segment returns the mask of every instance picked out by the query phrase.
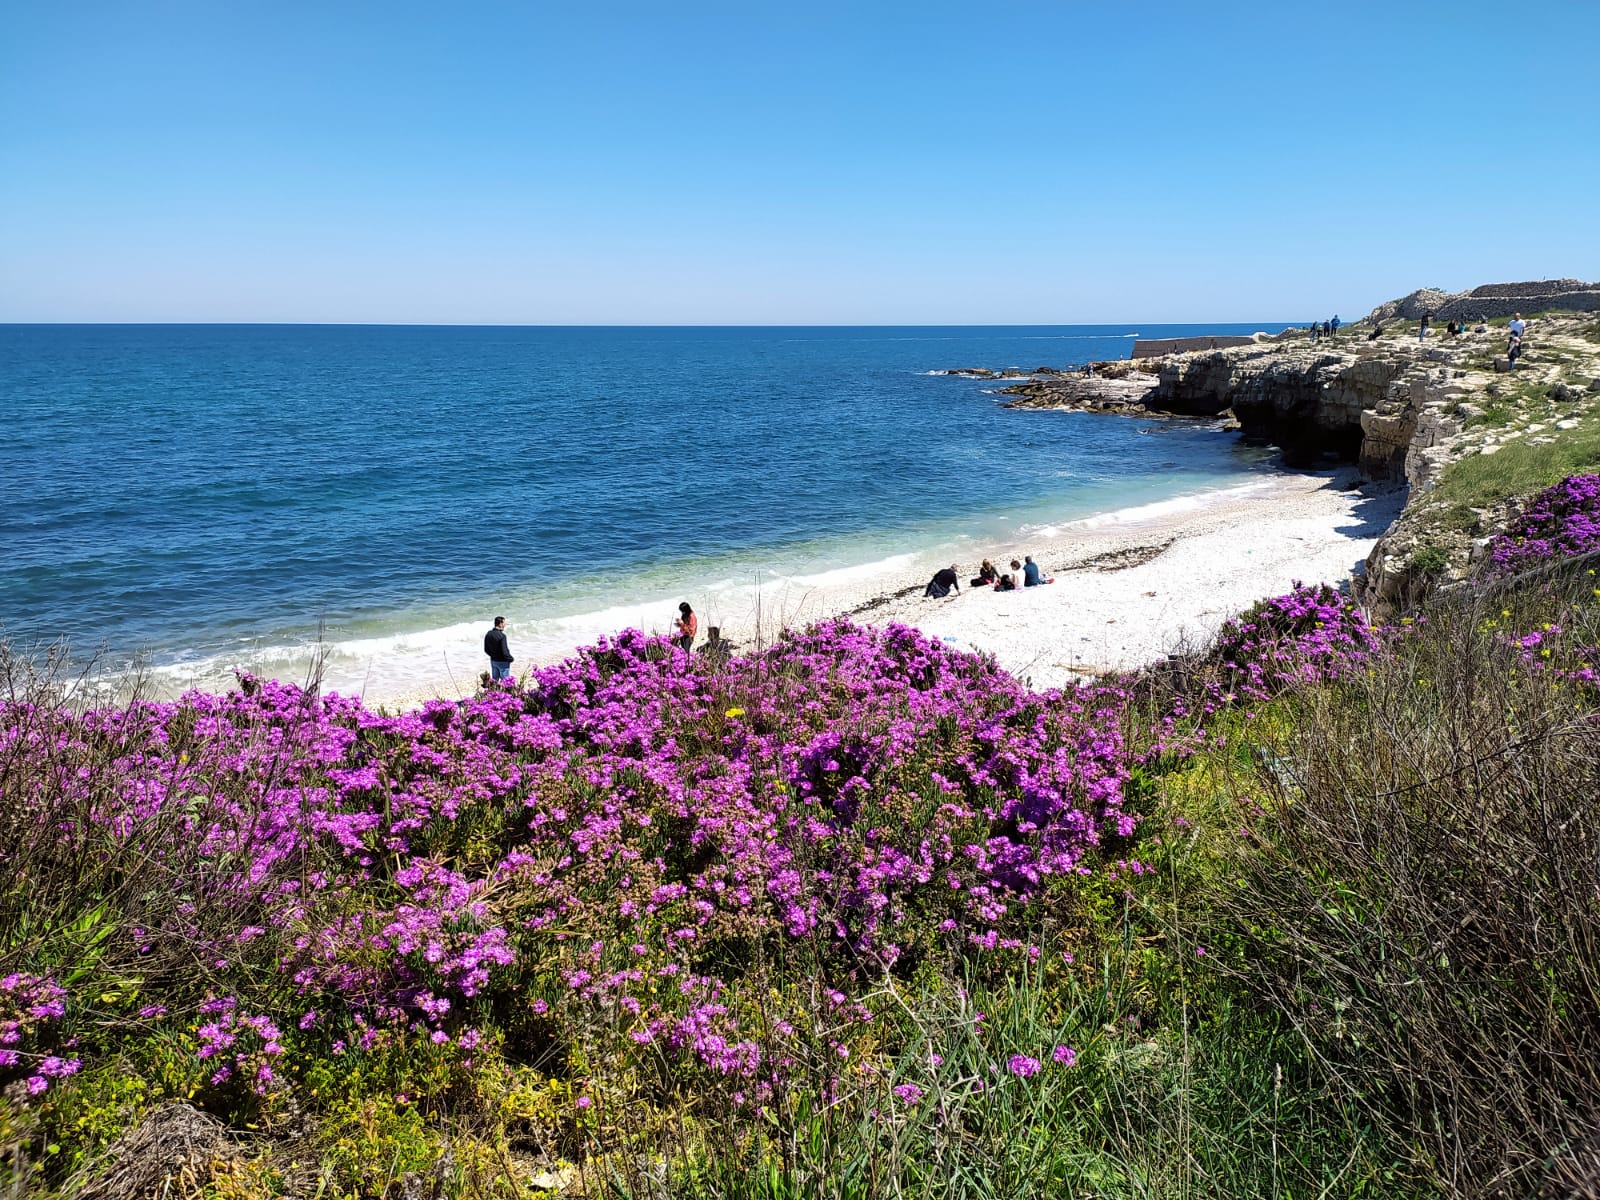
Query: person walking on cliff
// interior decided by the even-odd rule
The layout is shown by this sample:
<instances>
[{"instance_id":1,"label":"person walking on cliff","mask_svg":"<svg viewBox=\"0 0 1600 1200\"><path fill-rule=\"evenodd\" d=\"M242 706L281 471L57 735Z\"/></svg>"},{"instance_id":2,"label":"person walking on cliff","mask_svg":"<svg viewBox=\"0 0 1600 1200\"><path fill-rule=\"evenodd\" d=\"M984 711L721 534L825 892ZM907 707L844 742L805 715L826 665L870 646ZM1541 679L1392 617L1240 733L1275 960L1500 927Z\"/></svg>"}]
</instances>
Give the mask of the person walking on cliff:
<instances>
[{"instance_id":1,"label":"person walking on cliff","mask_svg":"<svg viewBox=\"0 0 1600 1200\"><path fill-rule=\"evenodd\" d=\"M1522 350L1522 344L1526 325L1520 313L1515 313L1512 320L1508 324L1508 338L1507 355L1508 365L1514 368Z\"/></svg>"},{"instance_id":2,"label":"person walking on cliff","mask_svg":"<svg viewBox=\"0 0 1600 1200\"><path fill-rule=\"evenodd\" d=\"M514 660L510 650L505 629L505 616L495 616L491 630L486 633L484 639L484 649L490 661L492 681L499 681L510 676L511 667Z\"/></svg>"},{"instance_id":3,"label":"person walking on cliff","mask_svg":"<svg viewBox=\"0 0 1600 1200\"><path fill-rule=\"evenodd\" d=\"M1418 332L1419 342L1423 341L1427 335L1430 323L1430 313L1425 312L1421 315Z\"/></svg>"}]
</instances>

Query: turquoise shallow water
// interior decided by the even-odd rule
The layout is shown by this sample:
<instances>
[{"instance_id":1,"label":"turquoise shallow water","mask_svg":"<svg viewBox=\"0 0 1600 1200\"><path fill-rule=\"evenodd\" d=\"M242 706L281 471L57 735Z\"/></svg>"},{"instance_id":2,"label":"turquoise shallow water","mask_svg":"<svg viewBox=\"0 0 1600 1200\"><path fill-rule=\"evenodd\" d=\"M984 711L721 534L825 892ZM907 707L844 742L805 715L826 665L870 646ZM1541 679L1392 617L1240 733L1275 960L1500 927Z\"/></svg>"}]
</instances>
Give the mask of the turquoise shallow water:
<instances>
[{"instance_id":1,"label":"turquoise shallow water","mask_svg":"<svg viewBox=\"0 0 1600 1200\"><path fill-rule=\"evenodd\" d=\"M1004 410L981 382L929 373L956 366L1065 366L1128 355L1134 332L1153 337L1277 326L825 328L568 328L321 326L0 326L0 631L28 644L70 635L77 650L103 644L112 660L223 666L252 655L269 664L315 637L359 652L403 640L465 641L463 662L477 652L472 633L496 610L555 636L599 628L677 590L858 569L917 547L1100 512L1234 483L1264 467L1229 436L1200 426Z\"/></svg>"}]
</instances>

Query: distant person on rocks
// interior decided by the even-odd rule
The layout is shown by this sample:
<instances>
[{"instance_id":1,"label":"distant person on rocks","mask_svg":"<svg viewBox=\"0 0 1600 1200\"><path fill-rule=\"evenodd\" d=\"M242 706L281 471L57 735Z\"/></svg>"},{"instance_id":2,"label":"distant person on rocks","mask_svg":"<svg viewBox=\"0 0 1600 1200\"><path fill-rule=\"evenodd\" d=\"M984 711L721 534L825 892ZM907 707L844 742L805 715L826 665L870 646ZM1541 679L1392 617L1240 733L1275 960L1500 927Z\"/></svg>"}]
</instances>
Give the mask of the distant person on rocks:
<instances>
[{"instance_id":1,"label":"distant person on rocks","mask_svg":"<svg viewBox=\"0 0 1600 1200\"><path fill-rule=\"evenodd\" d=\"M1336 313L1329 324L1333 335L1337 335L1341 322Z\"/></svg>"},{"instance_id":2,"label":"distant person on rocks","mask_svg":"<svg viewBox=\"0 0 1600 1200\"><path fill-rule=\"evenodd\" d=\"M953 591L959 594L959 583L954 563L947 568L942 569L935 573L925 590L925 596L937 598L943 598L950 595Z\"/></svg>"},{"instance_id":3,"label":"distant person on rocks","mask_svg":"<svg viewBox=\"0 0 1600 1200\"><path fill-rule=\"evenodd\" d=\"M1376 322L1372 331L1367 338L1370 343L1380 338L1384 332L1384 328L1381 322Z\"/></svg>"},{"instance_id":4,"label":"distant person on rocks","mask_svg":"<svg viewBox=\"0 0 1600 1200\"><path fill-rule=\"evenodd\" d=\"M976 588L993 585L998 579L998 572L990 560L984 559L981 565L979 574L970 581L969 586Z\"/></svg>"},{"instance_id":5,"label":"distant person on rocks","mask_svg":"<svg viewBox=\"0 0 1600 1200\"><path fill-rule=\"evenodd\" d=\"M1429 313L1425 312L1420 317L1418 336L1420 342L1424 340L1428 332L1431 318Z\"/></svg>"},{"instance_id":6,"label":"distant person on rocks","mask_svg":"<svg viewBox=\"0 0 1600 1200\"><path fill-rule=\"evenodd\" d=\"M1023 571L1024 579L1024 586L1029 587L1039 586L1043 582L1040 569L1030 556L1025 556Z\"/></svg>"},{"instance_id":7,"label":"distant person on rocks","mask_svg":"<svg viewBox=\"0 0 1600 1200\"><path fill-rule=\"evenodd\" d=\"M691 650L697 634L698 624L697 617L688 601L679 604L679 617L675 619L673 641L687 652Z\"/></svg>"},{"instance_id":8,"label":"distant person on rocks","mask_svg":"<svg viewBox=\"0 0 1600 1200\"><path fill-rule=\"evenodd\" d=\"M491 630L486 633L484 639L484 650L490 661L492 681L498 681L510 676L511 667L514 660L510 650L505 629L505 616L495 616Z\"/></svg>"},{"instance_id":9,"label":"distant person on rocks","mask_svg":"<svg viewBox=\"0 0 1600 1200\"><path fill-rule=\"evenodd\" d=\"M1516 363L1522 352L1522 347L1526 326L1520 313L1515 313L1513 319L1508 324L1508 336L1507 357L1509 366L1515 367Z\"/></svg>"}]
</instances>

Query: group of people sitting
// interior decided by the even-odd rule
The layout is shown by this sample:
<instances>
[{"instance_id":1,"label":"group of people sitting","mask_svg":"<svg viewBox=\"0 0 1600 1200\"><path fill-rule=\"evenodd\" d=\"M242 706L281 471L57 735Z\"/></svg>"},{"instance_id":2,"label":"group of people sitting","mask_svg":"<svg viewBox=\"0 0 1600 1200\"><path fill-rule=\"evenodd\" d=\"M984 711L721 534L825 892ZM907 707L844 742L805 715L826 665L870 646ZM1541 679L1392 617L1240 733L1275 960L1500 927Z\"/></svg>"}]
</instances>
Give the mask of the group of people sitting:
<instances>
[{"instance_id":1,"label":"group of people sitting","mask_svg":"<svg viewBox=\"0 0 1600 1200\"><path fill-rule=\"evenodd\" d=\"M1054 581L1044 577L1039 567L1029 555L1022 561L1010 560L1011 573L1001 574L989 559L983 559L978 575L968 582L971 588L991 587L998 592L1012 591L1020 587L1031 587ZM925 590L925 597L943 598L960 591L956 564L935 573Z\"/></svg>"}]
</instances>

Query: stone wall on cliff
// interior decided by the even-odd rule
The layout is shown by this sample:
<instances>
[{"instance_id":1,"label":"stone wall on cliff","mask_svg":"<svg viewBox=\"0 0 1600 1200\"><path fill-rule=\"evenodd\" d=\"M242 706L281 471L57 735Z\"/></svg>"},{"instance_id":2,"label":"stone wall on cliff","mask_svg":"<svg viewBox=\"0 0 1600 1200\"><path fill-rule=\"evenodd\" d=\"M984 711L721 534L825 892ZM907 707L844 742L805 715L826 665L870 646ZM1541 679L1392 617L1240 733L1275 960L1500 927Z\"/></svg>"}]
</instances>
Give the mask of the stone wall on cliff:
<instances>
[{"instance_id":1,"label":"stone wall on cliff","mask_svg":"<svg viewBox=\"0 0 1600 1200\"><path fill-rule=\"evenodd\" d=\"M1600 311L1600 283L1586 283L1574 278L1481 285L1468 291L1453 294L1432 288L1419 289L1402 298L1379 305L1368 316L1369 321L1416 320L1428 313L1435 323L1464 320L1470 322L1511 316L1516 312L1528 313L1555 310L1582 312Z\"/></svg>"},{"instance_id":2,"label":"stone wall on cliff","mask_svg":"<svg viewBox=\"0 0 1600 1200\"><path fill-rule=\"evenodd\" d=\"M1526 314L1551 310L1582 312L1600 311L1600 288L1559 293L1542 297L1498 297L1482 298L1468 295L1454 298L1445 303L1433 314L1435 322L1452 320L1473 322L1496 318L1508 317L1519 311Z\"/></svg>"}]
</instances>

